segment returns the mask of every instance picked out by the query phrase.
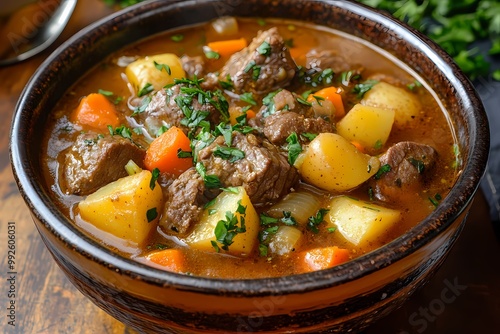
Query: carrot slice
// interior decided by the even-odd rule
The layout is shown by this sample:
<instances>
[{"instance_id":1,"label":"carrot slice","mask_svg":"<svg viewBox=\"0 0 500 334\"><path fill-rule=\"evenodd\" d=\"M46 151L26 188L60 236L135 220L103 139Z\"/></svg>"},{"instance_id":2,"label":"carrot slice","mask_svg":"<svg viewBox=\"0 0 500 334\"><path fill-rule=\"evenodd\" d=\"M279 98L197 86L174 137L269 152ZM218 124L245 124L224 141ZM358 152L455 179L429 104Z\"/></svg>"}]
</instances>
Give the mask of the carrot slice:
<instances>
[{"instance_id":1,"label":"carrot slice","mask_svg":"<svg viewBox=\"0 0 500 334\"><path fill-rule=\"evenodd\" d=\"M157 168L162 172L172 174L178 176L188 169L193 166L193 159L190 157L178 157L178 151L191 152L190 141L183 131L177 127L173 126L161 135L153 140L146 152L144 162L145 168L151 171Z\"/></svg>"},{"instance_id":2,"label":"carrot slice","mask_svg":"<svg viewBox=\"0 0 500 334\"><path fill-rule=\"evenodd\" d=\"M97 130L106 131L109 124L110 126L116 127L120 125L120 120L115 107L104 95L97 93L92 93L82 98L78 106L69 118L74 123L76 123L85 126L91 127Z\"/></svg>"},{"instance_id":3,"label":"carrot slice","mask_svg":"<svg viewBox=\"0 0 500 334\"><path fill-rule=\"evenodd\" d=\"M333 247L316 248L303 252L301 258L303 267L305 272L320 270L329 268L348 261L350 257L349 252L347 249L340 248L336 246L331 246Z\"/></svg>"},{"instance_id":4,"label":"carrot slice","mask_svg":"<svg viewBox=\"0 0 500 334\"><path fill-rule=\"evenodd\" d=\"M241 38L239 39L216 41L207 43L207 45L211 50L216 52L222 57L228 57L237 52L241 50L247 46L247 42L245 38Z\"/></svg>"},{"instance_id":5,"label":"carrot slice","mask_svg":"<svg viewBox=\"0 0 500 334\"><path fill-rule=\"evenodd\" d=\"M310 103L316 100L315 96L328 100L332 103L335 108L335 114L336 118L340 118L345 115L345 111L341 96L338 92L338 89L335 87L327 87L316 92L308 96L307 101Z\"/></svg>"},{"instance_id":6,"label":"carrot slice","mask_svg":"<svg viewBox=\"0 0 500 334\"><path fill-rule=\"evenodd\" d=\"M156 264L163 266L167 270L179 273L180 272L186 272L185 257L181 250L177 249L167 249L163 250L150 253L147 257L147 259Z\"/></svg>"}]
</instances>

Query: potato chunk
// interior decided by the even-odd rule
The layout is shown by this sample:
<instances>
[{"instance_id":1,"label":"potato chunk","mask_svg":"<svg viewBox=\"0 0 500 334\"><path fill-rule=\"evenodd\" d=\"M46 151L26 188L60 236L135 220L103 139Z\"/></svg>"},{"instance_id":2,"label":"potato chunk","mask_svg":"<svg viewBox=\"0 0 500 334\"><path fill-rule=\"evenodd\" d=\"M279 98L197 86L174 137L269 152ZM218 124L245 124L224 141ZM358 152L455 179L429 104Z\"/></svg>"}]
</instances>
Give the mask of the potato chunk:
<instances>
[{"instance_id":1,"label":"potato chunk","mask_svg":"<svg viewBox=\"0 0 500 334\"><path fill-rule=\"evenodd\" d=\"M408 125L412 122L412 120L418 116L422 108L418 97L414 94L402 88L383 82L379 82L372 87L364 96L360 103L364 105L385 109L394 110L395 112L395 117L394 121L396 126L400 127L404 127Z\"/></svg>"},{"instance_id":2,"label":"potato chunk","mask_svg":"<svg viewBox=\"0 0 500 334\"><path fill-rule=\"evenodd\" d=\"M167 53L150 56L136 60L127 66L125 72L130 83L135 87L136 91L139 91L144 88L147 84L151 84L155 90L161 90L165 85L173 83L176 78L182 78L186 76L185 72L182 66L181 60L174 54Z\"/></svg>"},{"instance_id":3,"label":"potato chunk","mask_svg":"<svg viewBox=\"0 0 500 334\"><path fill-rule=\"evenodd\" d=\"M156 222L163 203L163 196L161 188L157 183L153 190L149 187L152 176L150 171L144 170L136 174L122 178L103 187L88 196L78 204L81 217L101 230L112 234L119 238L139 244L143 243L152 229L156 226Z\"/></svg>"},{"instance_id":4,"label":"potato chunk","mask_svg":"<svg viewBox=\"0 0 500 334\"><path fill-rule=\"evenodd\" d=\"M338 134L350 141L354 141L368 149L377 149L384 145L389 137L394 121L395 114L394 110L388 109L384 109L357 104L347 113L347 115L336 124Z\"/></svg>"},{"instance_id":5,"label":"potato chunk","mask_svg":"<svg viewBox=\"0 0 500 334\"><path fill-rule=\"evenodd\" d=\"M200 221L194 228L192 232L183 240L193 248L205 251L215 251L212 241L216 241L215 230L219 222L227 220L227 214L233 215L237 218L239 227L241 227L240 222L243 217L246 229L245 233L239 233L232 239L233 243L228 246L228 253L239 256L248 256L254 248L257 242L257 237L260 222L259 217L251 202L249 197L243 187L231 188L231 191L225 191L218 195L214 203L205 209L202 214ZM245 208L244 214L237 211L240 206ZM222 244L218 244L222 249Z\"/></svg>"},{"instance_id":6,"label":"potato chunk","mask_svg":"<svg viewBox=\"0 0 500 334\"><path fill-rule=\"evenodd\" d=\"M363 201L354 199L346 196L340 196L333 199L330 205L327 220L329 225L336 228L343 235L345 239L357 246L361 247L369 243L375 242L395 224L401 219L401 212Z\"/></svg>"},{"instance_id":7,"label":"potato chunk","mask_svg":"<svg viewBox=\"0 0 500 334\"><path fill-rule=\"evenodd\" d=\"M298 160L297 167L305 181L322 189L329 191L344 191L355 188L367 180L377 172L380 167L380 163L379 159L360 152L355 146L338 134L328 133L323 133L314 138L303 154Z\"/></svg>"}]
</instances>

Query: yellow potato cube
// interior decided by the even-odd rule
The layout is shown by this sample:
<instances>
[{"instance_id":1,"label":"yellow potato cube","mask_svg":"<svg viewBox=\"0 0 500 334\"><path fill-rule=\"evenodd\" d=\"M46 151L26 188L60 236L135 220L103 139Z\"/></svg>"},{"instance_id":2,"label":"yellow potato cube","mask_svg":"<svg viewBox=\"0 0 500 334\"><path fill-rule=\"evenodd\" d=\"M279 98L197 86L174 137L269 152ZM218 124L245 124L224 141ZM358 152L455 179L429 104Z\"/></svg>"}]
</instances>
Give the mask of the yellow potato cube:
<instances>
[{"instance_id":1,"label":"yellow potato cube","mask_svg":"<svg viewBox=\"0 0 500 334\"><path fill-rule=\"evenodd\" d=\"M103 187L88 196L82 201L78 205L81 217L101 230L110 233L119 238L130 241L137 244L143 243L152 229L156 226L156 222L163 204L163 194L160 187L157 182L153 190L149 187L152 176L151 172L144 170L136 174L122 178Z\"/></svg>"},{"instance_id":2,"label":"yellow potato cube","mask_svg":"<svg viewBox=\"0 0 500 334\"><path fill-rule=\"evenodd\" d=\"M395 117L394 122L397 127L404 127L410 124L419 114L422 108L420 101L416 95L402 88L383 82L379 82L372 87L364 96L360 103L364 105L386 109L395 111Z\"/></svg>"},{"instance_id":3,"label":"yellow potato cube","mask_svg":"<svg viewBox=\"0 0 500 334\"><path fill-rule=\"evenodd\" d=\"M226 213L234 214L238 221L238 226L240 226L241 218L244 218L246 228L246 232L237 234L234 238L232 244L228 246L228 253L239 256L248 256L254 248L257 242L257 236L259 231L260 219L247 194L243 187L231 188L231 191L224 191L218 195L214 203L205 209L202 214L200 221L194 228L192 232L186 237L184 241L193 248L205 251L215 251L212 241L216 241L215 229L218 223L226 220ZM246 208L244 214L237 211L240 205ZM219 247L222 248L222 244L218 243Z\"/></svg>"},{"instance_id":4,"label":"yellow potato cube","mask_svg":"<svg viewBox=\"0 0 500 334\"><path fill-rule=\"evenodd\" d=\"M350 141L356 142L366 148L375 149L384 145L389 137L394 121L395 114L394 110L384 109L357 104L336 124L337 132L338 134Z\"/></svg>"},{"instance_id":5,"label":"yellow potato cube","mask_svg":"<svg viewBox=\"0 0 500 334\"><path fill-rule=\"evenodd\" d=\"M174 54L168 53L166 54L159 54L139 59L129 64L126 68L125 73L129 81L136 89L138 91L144 88L147 84L151 84L155 90L161 90L165 85L173 83L175 78L179 79L186 76L182 63L178 56Z\"/></svg>"},{"instance_id":6,"label":"yellow potato cube","mask_svg":"<svg viewBox=\"0 0 500 334\"><path fill-rule=\"evenodd\" d=\"M376 241L401 219L401 212L363 201L354 199L346 196L334 197L329 208L329 213L327 217L327 223L332 227L336 227L337 231L342 234L345 239L357 246L362 247L368 243Z\"/></svg>"},{"instance_id":7,"label":"yellow potato cube","mask_svg":"<svg viewBox=\"0 0 500 334\"><path fill-rule=\"evenodd\" d=\"M378 171L380 167L380 162L378 158L370 156L361 152L352 144L340 135L331 133L323 133L314 138L296 164L304 180L309 183L327 191L346 191L354 188L366 181Z\"/></svg>"}]
</instances>

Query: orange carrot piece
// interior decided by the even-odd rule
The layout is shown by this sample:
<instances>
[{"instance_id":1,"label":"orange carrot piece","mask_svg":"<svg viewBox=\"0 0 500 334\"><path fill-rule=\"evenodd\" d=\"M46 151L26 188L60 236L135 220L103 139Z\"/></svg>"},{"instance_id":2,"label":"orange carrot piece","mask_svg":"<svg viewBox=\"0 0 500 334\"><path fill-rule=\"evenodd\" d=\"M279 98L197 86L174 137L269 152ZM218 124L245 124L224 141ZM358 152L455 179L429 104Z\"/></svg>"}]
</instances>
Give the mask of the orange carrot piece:
<instances>
[{"instance_id":1,"label":"orange carrot piece","mask_svg":"<svg viewBox=\"0 0 500 334\"><path fill-rule=\"evenodd\" d=\"M157 168L162 172L172 174L178 176L188 169L193 166L193 159L190 157L178 157L177 153L180 150L188 152L191 152L190 141L183 131L177 127L173 126L161 135L153 140L146 152L144 162L145 168L151 171Z\"/></svg>"},{"instance_id":2,"label":"orange carrot piece","mask_svg":"<svg viewBox=\"0 0 500 334\"><path fill-rule=\"evenodd\" d=\"M120 126L120 120L115 107L104 95L97 93L92 93L82 98L78 106L69 118L74 123L76 123L85 126L91 127L97 130L103 131L107 131L108 124L114 127Z\"/></svg>"},{"instance_id":3,"label":"orange carrot piece","mask_svg":"<svg viewBox=\"0 0 500 334\"><path fill-rule=\"evenodd\" d=\"M177 249L164 249L166 250L156 251L147 255L147 259L156 264L163 266L167 270L179 273L180 272L186 272L185 258L181 250Z\"/></svg>"},{"instance_id":4,"label":"orange carrot piece","mask_svg":"<svg viewBox=\"0 0 500 334\"><path fill-rule=\"evenodd\" d=\"M306 251L303 253L302 262L305 272L320 270L330 268L345 262L349 260L350 256L349 251L346 249L340 248L336 246L331 247L317 248Z\"/></svg>"},{"instance_id":5,"label":"orange carrot piece","mask_svg":"<svg viewBox=\"0 0 500 334\"><path fill-rule=\"evenodd\" d=\"M345 111L344 106L342 100L342 96L338 93L338 89L335 87L327 87L309 95L307 101L312 102L316 100L315 96L328 100L332 103L335 108L335 114L336 118L340 118L345 115Z\"/></svg>"},{"instance_id":6,"label":"orange carrot piece","mask_svg":"<svg viewBox=\"0 0 500 334\"><path fill-rule=\"evenodd\" d=\"M247 41L244 37L239 39L216 41L207 43L207 45L211 50L216 52L222 57L228 57L237 52L241 50L247 46Z\"/></svg>"}]
</instances>

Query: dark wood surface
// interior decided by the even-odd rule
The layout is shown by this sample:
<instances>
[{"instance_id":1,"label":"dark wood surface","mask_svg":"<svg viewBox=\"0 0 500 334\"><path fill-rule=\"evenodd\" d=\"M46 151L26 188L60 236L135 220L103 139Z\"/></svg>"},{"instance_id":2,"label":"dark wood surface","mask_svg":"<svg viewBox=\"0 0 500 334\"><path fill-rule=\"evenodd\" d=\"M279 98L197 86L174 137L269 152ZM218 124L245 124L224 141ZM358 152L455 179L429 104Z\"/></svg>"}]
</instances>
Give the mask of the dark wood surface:
<instances>
[{"instance_id":1,"label":"dark wood surface","mask_svg":"<svg viewBox=\"0 0 500 334\"><path fill-rule=\"evenodd\" d=\"M135 333L94 305L72 286L54 262L39 237L26 206L17 189L9 163L8 150L10 123L17 100L24 86L35 69L55 47L25 62L13 66L0 68L0 258L2 274L0 284L0 333ZM480 191L475 199L464 231L445 263L432 280L400 309L371 327L365 334L386 333L500 333L500 239L495 233L483 195ZM59 43L90 23L113 11L98 0L80 0L69 25L58 40ZM9 221L15 223L16 250L15 259L15 284L11 287L7 249ZM9 307L11 300L15 301L15 327L9 325ZM9 297L9 291L14 288L15 298Z\"/></svg>"}]
</instances>

